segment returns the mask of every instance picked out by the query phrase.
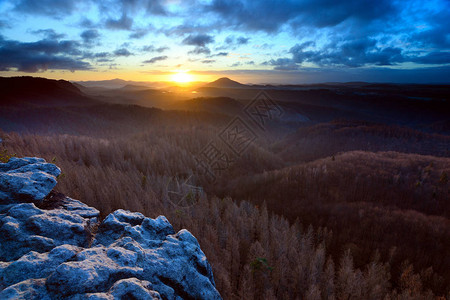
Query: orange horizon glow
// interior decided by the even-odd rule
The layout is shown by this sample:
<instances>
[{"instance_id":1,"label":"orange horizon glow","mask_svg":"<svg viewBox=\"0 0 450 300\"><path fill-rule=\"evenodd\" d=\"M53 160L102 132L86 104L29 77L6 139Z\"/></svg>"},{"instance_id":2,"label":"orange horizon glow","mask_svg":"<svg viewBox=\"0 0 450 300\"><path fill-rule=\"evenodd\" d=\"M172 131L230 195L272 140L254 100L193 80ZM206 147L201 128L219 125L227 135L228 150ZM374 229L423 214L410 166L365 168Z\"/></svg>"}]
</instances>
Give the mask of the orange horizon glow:
<instances>
[{"instance_id":1,"label":"orange horizon glow","mask_svg":"<svg viewBox=\"0 0 450 300\"><path fill-rule=\"evenodd\" d=\"M49 71L32 73L13 71L0 71L0 76L3 77L28 76L35 77L42 77L50 79L74 81L97 81L117 79L117 78L129 81L144 82L174 82L180 84L188 84L191 82L209 82L225 76L219 72L211 74L200 74L194 71L183 70L156 72L152 72L128 71L120 70L104 72L94 72L89 70L85 71L82 70L73 72L67 71Z\"/></svg>"},{"instance_id":2,"label":"orange horizon glow","mask_svg":"<svg viewBox=\"0 0 450 300\"><path fill-rule=\"evenodd\" d=\"M188 72L190 71L179 70L181 71L175 71L175 73L170 77L171 81L175 82L176 83L186 85L195 80L193 75Z\"/></svg>"},{"instance_id":3,"label":"orange horizon glow","mask_svg":"<svg viewBox=\"0 0 450 300\"><path fill-rule=\"evenodd\" d=\"M272 82L277 82L277 77L257 74L231 74L225 70L216 70L210 71L198 70L178 69L166 70L162 71L156 70L143 71L139 70L127 70L114 69L106 71L78 70L74 72L68 71L50 71L38 72L0 71L0 77L8 77L23 76L40 77L58 80L77 81L103 81L115 79L121 79L127 81L141 82L145 83L158 82L175 83L181 86L188 86L195 83L206 82L211 82L223 77L228 77L243 84L254 84ZM180 73L186 73L191 78L178 78L186 75L177 75Z\"/></svg>"}]
</instances>

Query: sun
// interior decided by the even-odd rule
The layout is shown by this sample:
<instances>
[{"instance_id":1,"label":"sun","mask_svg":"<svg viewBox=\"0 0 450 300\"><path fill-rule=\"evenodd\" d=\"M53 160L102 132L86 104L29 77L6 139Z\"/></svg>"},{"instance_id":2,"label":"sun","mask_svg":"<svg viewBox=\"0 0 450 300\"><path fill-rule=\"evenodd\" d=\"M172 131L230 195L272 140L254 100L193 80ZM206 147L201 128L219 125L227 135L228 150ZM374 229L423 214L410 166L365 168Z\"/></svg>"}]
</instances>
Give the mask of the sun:
<instances>
[{"instance_id":1,"label":"sun","mask_svg":"<svg viewBox=\"0 0 450 300\"><path fill-rule=\"evenodd\" d=\"M177 71L176 73L171 76L171 80L177 83L181 83L185 84L190 82L193 80L193 76L186 71Z\"/></svg>"}]
</instances>

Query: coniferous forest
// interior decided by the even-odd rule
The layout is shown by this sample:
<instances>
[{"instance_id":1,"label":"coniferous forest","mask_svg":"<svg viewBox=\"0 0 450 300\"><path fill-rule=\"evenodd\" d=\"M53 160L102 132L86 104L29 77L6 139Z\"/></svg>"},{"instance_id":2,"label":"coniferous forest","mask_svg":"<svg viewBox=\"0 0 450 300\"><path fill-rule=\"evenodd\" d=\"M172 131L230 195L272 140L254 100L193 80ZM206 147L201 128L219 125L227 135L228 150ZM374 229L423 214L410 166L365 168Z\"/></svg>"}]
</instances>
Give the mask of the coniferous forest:
<instances>
[{"instance_id":1,"label":"coniferous forest","mask_svg":"<svg viewBox=\"0 0 450 300\"><path fill-rule=\"evenodd\" d=\"M186 228L197 238L212 267L217 288L224 299L433 299L450 297L450 139L448 86L361 85L304 86L300 88L271 86L197 88L199 96L175 91L172 95L156 90L134 91L90 88L74 83L33 78L0 78L5 93L1 101L0 119L1 159L6 162L10 156L39 156L63 169L56 190L99 209L103 217L119 207L154 217L165 215L176 229ZM237 154L224 145L223 137L237 116L256 137L250 141L241 135L246 147ZM272 100L262 129L246 112L262 89ZM210 167L214 174L213 181L205 173L201 159L209 145L216 145L225 159L215 161ZM432 100L411 99L410 91Z\"/></svg>"}]
</instances>

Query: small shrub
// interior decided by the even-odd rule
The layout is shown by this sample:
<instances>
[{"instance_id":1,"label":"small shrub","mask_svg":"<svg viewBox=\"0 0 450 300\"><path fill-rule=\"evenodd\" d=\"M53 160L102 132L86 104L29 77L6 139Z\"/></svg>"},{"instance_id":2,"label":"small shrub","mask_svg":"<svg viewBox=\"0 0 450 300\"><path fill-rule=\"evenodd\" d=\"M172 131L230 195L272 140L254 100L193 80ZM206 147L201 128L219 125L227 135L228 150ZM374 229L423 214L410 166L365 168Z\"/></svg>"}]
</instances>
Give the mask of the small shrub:
<instances>
[{"instance_id":1,"label":"small shrub","mask_svg":"<svg viewBox=\"0 0 450 300\"><path fill-rule=\"evenodd\" d=\"M7 163L11 157L15 157L17 155L15 154L11 154L7 152L9 151L5 148L0 151L0 162L5 163Z\"/></svg>"},{"instance_id":2,"label":"small shrub","mask_svg":"<svg viewBox=\"0 0 450 300\"><path fill-rule=\"evenodd\" d=\"M257 256L250 264L250 266L252 270L252 272L259 271L272 271L273 269L273 268L269 266L266 258L258 257Z\"/></svg>"}]
</instances>

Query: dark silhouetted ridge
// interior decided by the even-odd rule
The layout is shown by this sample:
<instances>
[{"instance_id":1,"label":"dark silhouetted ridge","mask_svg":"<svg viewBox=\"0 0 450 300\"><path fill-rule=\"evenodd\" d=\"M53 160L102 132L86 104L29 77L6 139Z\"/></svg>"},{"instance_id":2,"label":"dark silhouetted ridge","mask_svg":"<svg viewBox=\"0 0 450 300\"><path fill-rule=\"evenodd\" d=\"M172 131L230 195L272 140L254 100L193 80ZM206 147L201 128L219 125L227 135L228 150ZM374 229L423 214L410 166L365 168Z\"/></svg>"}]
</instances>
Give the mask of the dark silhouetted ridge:
<instances>
[{"instance_id":1,"label":"dark silhouetted ridge","mask_svg":"<svg viewBox=\"0 0 450 300\"><path fill-rule=\"evenodd\" d=\"M0 77L0 88L2 95L0 102L1 105L29 104L52 105L84 105L97 103L97 101L89 98L81 92L79 88L67 81L63 80L56 80L34 77L25 76L23 77Z\"/></svg>"},{"instance_id":2,"label":"dark silhouetted ridge","mask_svg":"<svg viewBox=\"0 0 450 300\"><path fill-rule=\"evenodd\" d=\"M245 87L245 85L238 82L230 79L226 77L222 77L224 78L220 78L217 80L207 84L206 87L225 88L240 88Z\"/></svg>"}]
</instances>

